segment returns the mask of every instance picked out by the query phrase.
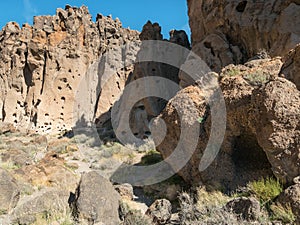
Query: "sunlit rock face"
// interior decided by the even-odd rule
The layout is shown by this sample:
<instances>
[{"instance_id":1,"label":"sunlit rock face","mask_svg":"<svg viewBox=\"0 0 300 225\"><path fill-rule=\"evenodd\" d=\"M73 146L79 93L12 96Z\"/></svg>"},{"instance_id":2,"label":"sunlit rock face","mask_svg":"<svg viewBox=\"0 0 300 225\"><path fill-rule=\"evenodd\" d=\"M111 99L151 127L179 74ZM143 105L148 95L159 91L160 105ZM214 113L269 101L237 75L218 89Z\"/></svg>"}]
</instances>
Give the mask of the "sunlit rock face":
<instances>
[{"instance_id":1,"label":"sunlit rock face","mask_svg":"<svg viewBox=\"0 0 300 225\"><path fill-rule=\"evenodd\" d=\"M85 94L86 102L89 102L89 108L84 110L91 110L87 118L81 118L88 120L94 117L98 117L108 110L124 87L131 68L124 68L112 79L107 82L106 88L101 99L97 95L96 89L99 85L99 77L102 68L98 68L100 57L107 52L112 52L110 55L117 51L115 58L119 58L119 48L126 43L139 40L139 32L122 28L122 24L118 19L114 20L110 17L105 17L97 14L96 22L92 22L88 9L83 6L79 8L66 6L65 10L57 9L55 16L35 16L33 27L26 24L20 28L18 24L11 22L6 25L0 33L1 58L0 67L0 121L11 123L20 130L34 130L38 132L45 132L54 133L69 129L76 124L76 115L74 115L74 103L78 89L84 80L88 80ZM109 65L116 65L114 57L108 57L105 62ZM92 79L86 79L87 73L97 73Z\"/></svg>"}]
</instances>

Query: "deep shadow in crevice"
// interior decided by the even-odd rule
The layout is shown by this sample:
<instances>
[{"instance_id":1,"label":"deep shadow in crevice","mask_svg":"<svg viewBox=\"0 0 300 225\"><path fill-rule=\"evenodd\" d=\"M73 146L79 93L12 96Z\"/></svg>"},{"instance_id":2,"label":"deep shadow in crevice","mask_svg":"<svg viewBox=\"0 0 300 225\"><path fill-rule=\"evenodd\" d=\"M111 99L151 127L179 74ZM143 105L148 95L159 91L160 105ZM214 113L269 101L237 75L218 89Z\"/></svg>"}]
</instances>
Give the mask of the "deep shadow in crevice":
<instances>
[{"instance_id":1,"label":"deep shadow in crevice","mask_svg":"<svg viewBox=\"0 0 300 225\"><path fill-rule=\"evenodd\" d=\"M258 180L263 177L269 177L274 176L271 169L272 167L270 163L264 150L260 147L254 134L249 133L245 133L235 138L234 147L232 158L235 168L235 176L234 185L238 187L239 186L245 186L249 182L253 181Z\"/></svg>"}]
</instances>

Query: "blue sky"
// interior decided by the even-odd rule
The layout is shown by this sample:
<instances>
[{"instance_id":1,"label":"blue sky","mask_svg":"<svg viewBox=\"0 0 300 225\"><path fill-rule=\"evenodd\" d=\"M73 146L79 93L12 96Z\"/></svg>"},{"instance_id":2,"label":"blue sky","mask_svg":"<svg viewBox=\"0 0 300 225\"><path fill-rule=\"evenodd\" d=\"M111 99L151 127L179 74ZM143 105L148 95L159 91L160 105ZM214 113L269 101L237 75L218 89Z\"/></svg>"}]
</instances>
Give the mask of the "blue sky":
<instances>
[{"instance_id":1,"label":"blue sky","mask_svg":"<svg viewBox=\"0 0 300 225\"><path fill-rule=\"evenodd\" d=\"M54 15L56 8L64 8L66 4L74 6L79 6L84 5L88 6L89 10L92 15L94 20L98 12L106 16L111 14L114 18L118 17L122 22L124 27L129 27L136 30L141 30L143 25L149 20L153 22L159 22L162 27L164 38L169 38L168 32L172 29L181 29L186 30L189 35L190 35L187 12L187 4L186 0L152 0L150 1L140 0L74 0L70 1L56 0L8 0L1 3L2 11L0 15L0 26L2 27L9 21L17 21L20 25L26 22L32 25L32 19L34 15Z\"/></svg>"}]
</instances>

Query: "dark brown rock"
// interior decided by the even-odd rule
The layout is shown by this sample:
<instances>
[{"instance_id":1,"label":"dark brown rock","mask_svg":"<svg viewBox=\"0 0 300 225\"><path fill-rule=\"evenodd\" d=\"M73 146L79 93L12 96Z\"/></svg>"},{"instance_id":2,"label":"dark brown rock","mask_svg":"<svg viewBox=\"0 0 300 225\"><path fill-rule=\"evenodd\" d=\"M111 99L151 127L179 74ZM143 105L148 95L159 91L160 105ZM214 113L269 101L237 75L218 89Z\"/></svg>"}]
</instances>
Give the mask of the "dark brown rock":
<instances>
[{"instance_id":1,"label":"dark brown rock","mask_svg":"<svg viewBox=\"0 0 300 225\"><path fill-rule=\"evenodd\" d=\"M260 211L260 205L259 201L254 198L250 198L243 197L235 199L234 199L226 204L225 208L230 212L231 212L242 218L242 219L256 221L259 217L261 212Z\"/></svg>"},{"instance_id":2,"label":"dark brown rock","mask_svg":"<svg viewBox=\"0 0 300 225\"><path fill-rule=\"evenodd\" d=\"M272 57L285 55L300 42L300 32L298 28L300 23L300 10L299 2L291 0L286 1L282 0L252 1L237 1L223 0L219 1L215 0L209 2L194 0L188 0L190 25L192 33L192 49L197 54L215 71L219 71L225 66L231 63L237 64L242 63L253 57L259 52L265 49Z\"/></svg>"},{"instance_id":3,"label":"dark brown rock","mask_svg":"<svg viewBox=\"0 0 300 225\"><path fill-rule=\"evenodd\" d=\"M291 81L296 84L297 87L300 91L300 45L297 45L297 47L289 52L283 59L284 63L282 67L281 74L287 79Z\"/></svg>"}]
</instances>

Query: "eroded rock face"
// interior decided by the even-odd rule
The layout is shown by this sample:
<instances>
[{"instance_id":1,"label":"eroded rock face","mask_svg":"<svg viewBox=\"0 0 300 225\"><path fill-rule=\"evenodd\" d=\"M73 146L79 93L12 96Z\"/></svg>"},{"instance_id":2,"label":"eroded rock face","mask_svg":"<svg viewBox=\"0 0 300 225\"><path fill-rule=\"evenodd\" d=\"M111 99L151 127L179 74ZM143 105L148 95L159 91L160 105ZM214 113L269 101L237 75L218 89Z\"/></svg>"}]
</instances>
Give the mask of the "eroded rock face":
<instances>
[{"instance_id":1,"label":"eroded rock face","mask_svg":"<svg viewBox=\"0 0 300 225\"><path fill-rule=\"evenodd\" d=\"M250 119L259 144L265 151L272 166L272 170L276 176L286 183L291 183L300 173L300 159L299 155L300 149L300 131L299 127L300 119L300 109L299 105L300 101L300 92L292 82L282 78L278 78L278 79L267 84L264 88L254 91L252 98L252 104L254 108L253 114Z\"/></svg>"},{"instance_id":2,"label":"eroded rock face","mask_svg":"<svg viewBox=\"0 0 300 225\"><path fill-rule=\"evenodd\" d=\"M297 47L289 52L283 59L284 60L284 64L282 67L281 73L283 74L285 78L291 81L296 84L297 87L300 91L300 45L297 45Z\"/></svg>"},{"instance_id":3,"label":"eroded rock face","mask_svg":"<svg viewBox=\"0 0 300 225\"><path fill-rule=\"evenodd\" d=\"M297 45L300 41L300 32L299 28L300 22L300 8L299 1L290 0L286 1L282 0L252 1L246 1L214 0L209 2L200 0L188 0L190 24L192 33L193 51L197 54L215 71L219 71L225 66L231 63L237 64L246 61L264 49L272 56L282 56Z\"/></svg>"},{"instance_id":4,"label":"eroded rock face","mask_svg":"<svg viewBox=\"0 0 300 225\"><path fill-rule=\"evenodd\" d=\"M245 184L249 181L274 174L285 183L291 183L293 178L299 175L299 116L299 93L294 84L287 80L278 76L282 64L279 58L275 59L254 60L242 65L235 66L231 65L223 70L219 79L226 106L226 120L227 126L222 146L216 158L206 170L199 172L199 164L210 136L211 128L211 113L203 90L196 85L187 87L178 93L168 104L158 118L165 122L167 129L166 137L157 148L162 154L165 159L174 151L181 137L181 126L191 127L198 121L200 128L198 144L189 161L179 173L186 181L194 184L203 182L205 184L232 189ZM188 119L180 119L179 115L185 115ZM188 128L185 132L192 137ZM182 146L182 151L185 152L185 146ZM196 112L196 117L192 115Z\"/></svg>"},{"instance_id":5,"label":"eroded rock face","mask_svg":"<svg viewBox=\"0 0 300 225\"><path fill-rule=\"evenodd\" d=\"M176 84L179 84L179 68L185 61L187 56L184 52L185 48L189 50L190 46L189 41L185 31L179 30L181 31L174 30L170 31L170 40L163 39L161 32L161 28L158 23L153 23L148 21L144 26L139 38L142 42L139 50L137 54L137 58L132 75L128 80L128 83L132 82L141 78L150 78L148 77L164 78ZM135 137L140 138L147 138L151 133L149 126L149 121L153 118L159 115L166 105L167 101L161 98L148 96L136 102L131 110L130 117L130 121L129 121L131 130ZM183 46L178 48L183 52L175 51L178 55L174 57L174 64L179 64L178 68L165 63L154 61L158 58L162 58L166 57L165 62L170 57L166 54L169 54L160 49L164 42L170 48L171 44ZM160 94L163 96L169 95L169 88L166 84L163 88L157 88L157 83L151 84L148 82L145 89L157 91L153 96L159 96ZM128 133L128 129L119 123L116 130L120 135L118 136L124 136ZM130 94L135 96L144 95L148 91L139 89L137 84L135 89ZM126 107L119 106L119 114L117 118L121 118L127 111ZM126 96L122 96L120 103L126 102L128 106L132 96L128 95ZM147 56L151 56L156 53L161 55L158 56L154 55L153 61L139 61ZM140 94L138 90L142 90Z\"/></svg>"},{"instance_id":6,"label":"eroded rock face","mask_svg":"<svg viewBox=\"0 0 300 225\"><path fill-rule=\"evenodd\" d=\"M15 22L8 23L0 33L1 58L0 71L0 121L12 123L17 127L23 130L32 129L41 132L57 132L74 127L73 110L75 94L81 81L85 76L91 65L96 63L96 74L103 68L97 68L99 57L109 51L116 51L127 42L138 40L138 32L122 28L122 25L118 19L114 20L110 17L97 16L96 22L92 22L87 8L83 6L79 8L67 6L65 10L58 8L55 16L35 16L33 27L25 24L21 29ZM95 98L85 100L91 101L94 116L100 116L104 111L108 111L114 101L114 93L121 92L129 73L124 67L124 72L120 71L119 76L109 81L111 87L104 92L105 100ZM96 88L98 84L98 79L89 85ZM113 57L105 60L109 64L115 61ZM88 89L91 96L95 89Z\"/></svg>"}]
</instances>

